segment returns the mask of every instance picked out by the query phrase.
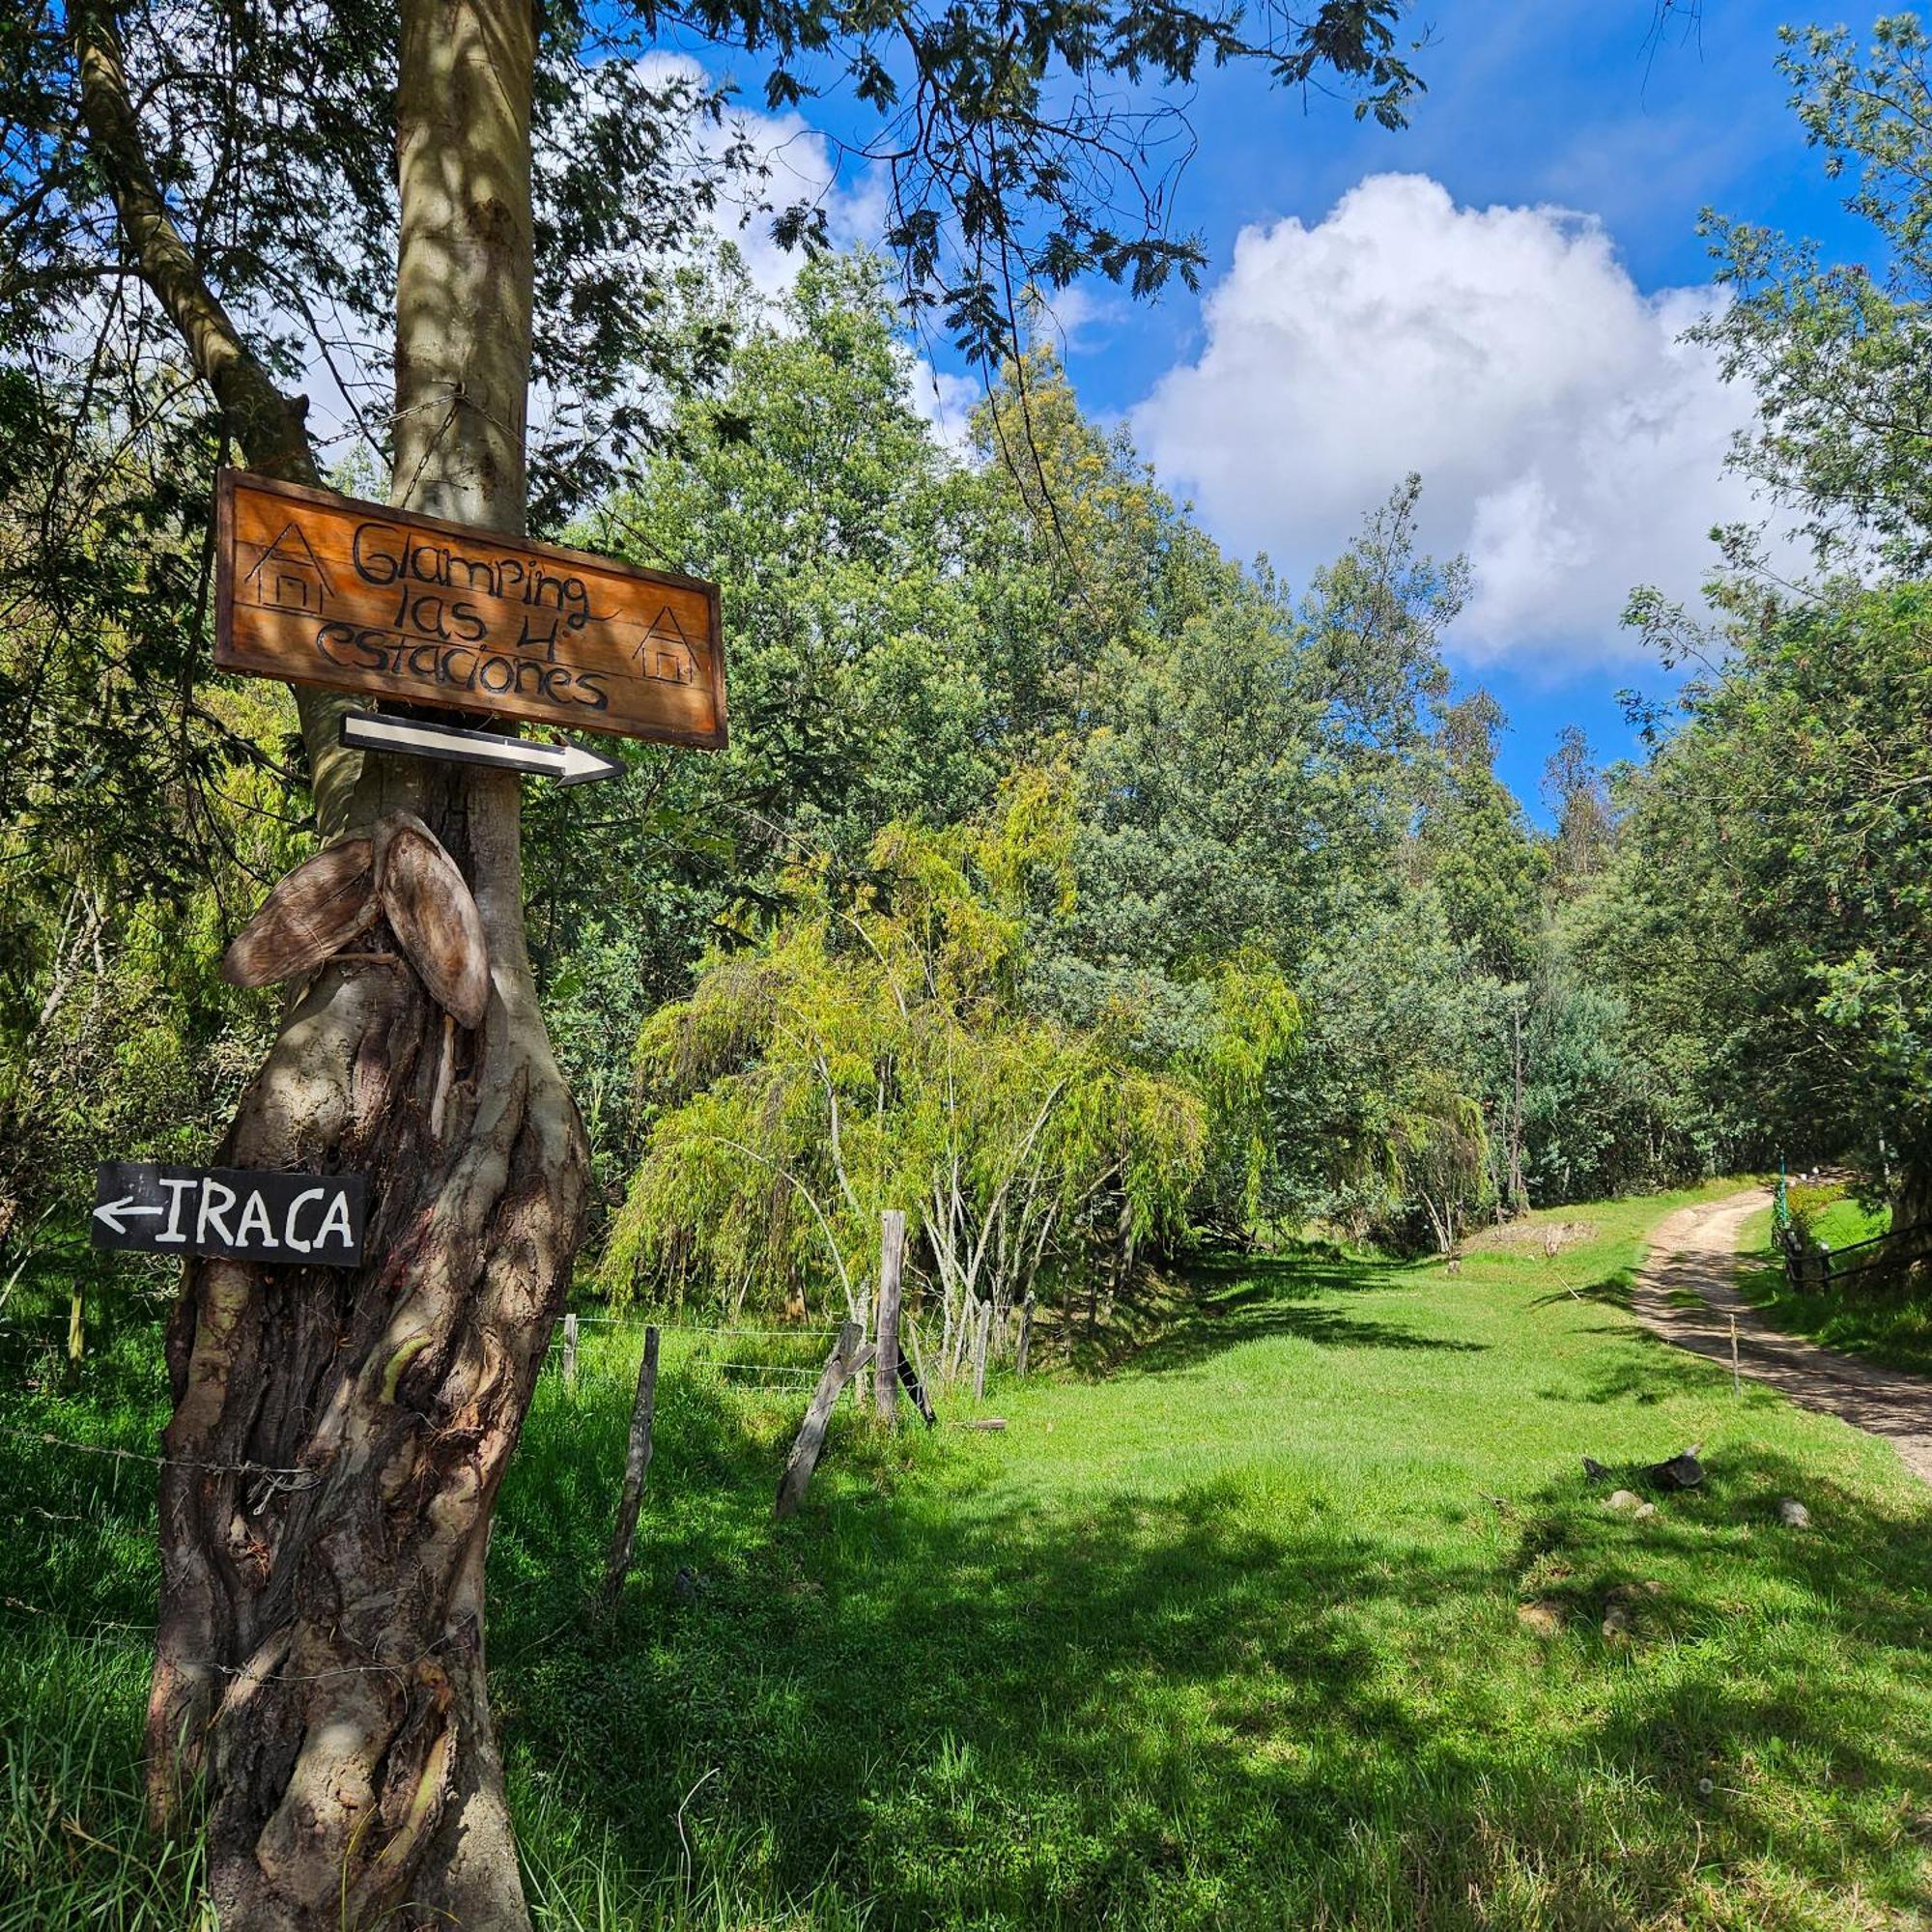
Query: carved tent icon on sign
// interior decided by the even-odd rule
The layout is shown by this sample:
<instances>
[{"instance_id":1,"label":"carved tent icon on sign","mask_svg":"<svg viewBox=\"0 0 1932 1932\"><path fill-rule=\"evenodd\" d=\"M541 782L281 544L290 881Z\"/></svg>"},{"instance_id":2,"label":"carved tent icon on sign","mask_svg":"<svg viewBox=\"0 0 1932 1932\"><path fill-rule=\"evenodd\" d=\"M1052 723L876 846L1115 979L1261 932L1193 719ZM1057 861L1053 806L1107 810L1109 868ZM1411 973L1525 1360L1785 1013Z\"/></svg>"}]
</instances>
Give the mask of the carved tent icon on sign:
<instances>
[{"instance_id":1,"label":"carved tent icon on sign","mask_svg":"<svg viewBox=\"0 0 1932 1932\"><path fill-rule=\"evenodd\" d=\"M689 637L669 604L665 603L653 618L631 656L639 675L686 685L696 679L698 669Z\"/></svg>"},{"instance_id":2,"label":"carved tent icon on sign","mask_svg":"<svg viewBox=\"0 0 1932 1932\"><path fill-rule=\"evenodd\" d=\"M260 557L243 580L258 604L304 614L321 614L326 598L333 593L333 583L299 525L291 520L270 545L265 547Z\"/></svg>"}]
</instances>

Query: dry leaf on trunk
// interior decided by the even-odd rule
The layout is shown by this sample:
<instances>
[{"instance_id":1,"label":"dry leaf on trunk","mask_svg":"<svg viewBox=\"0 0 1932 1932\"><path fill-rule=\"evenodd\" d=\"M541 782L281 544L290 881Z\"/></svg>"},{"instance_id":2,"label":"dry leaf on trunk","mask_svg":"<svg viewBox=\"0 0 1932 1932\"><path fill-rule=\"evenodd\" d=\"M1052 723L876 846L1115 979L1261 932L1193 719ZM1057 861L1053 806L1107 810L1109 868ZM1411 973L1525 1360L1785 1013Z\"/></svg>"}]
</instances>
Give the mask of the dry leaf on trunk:
<instances>
[{"instance_id":1,"label":"dry leaf on trunk","mask_svg":"<svg viewBox=\"0 0 1932 1932\"><path fill-rule=\"evenodd\" d=\"M330 847L299 865L278 883L257 913L227 949L220 963L220 976L231 984L257 987L284 980L314 969L374 923L381 910L375 887L372 840L359 837Z\"/></svg>"},{"instance_id":2,"label":"dry leaf on trunk","mask_svg":"<svg viewBox=\"0 0 1932 1932\"><path fill-rule=\"evenodd\" d=\"M376 832L376 867L381 906L399 945L439 1005L466 1028L479 1027L486 1011L490 988L488 952L479 910L458 867L431 830L411 813L385 813Z\"/></svg>"}]
</instances>

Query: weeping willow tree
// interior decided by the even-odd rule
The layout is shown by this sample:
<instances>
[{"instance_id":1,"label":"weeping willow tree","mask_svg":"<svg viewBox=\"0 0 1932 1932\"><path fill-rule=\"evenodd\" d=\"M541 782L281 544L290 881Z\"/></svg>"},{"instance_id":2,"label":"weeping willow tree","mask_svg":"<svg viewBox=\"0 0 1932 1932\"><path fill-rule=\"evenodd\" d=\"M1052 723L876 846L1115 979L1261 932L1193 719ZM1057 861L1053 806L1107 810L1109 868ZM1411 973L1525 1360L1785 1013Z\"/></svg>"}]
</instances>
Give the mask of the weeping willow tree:
<instances>
[{"instance_id":1,"label":"weeping willow tree","mask_svg":"<svg viewBox=\"0 0 1932 1932\"><path fill-rule=\"evenodd\" d=\"M746 951L710 957L690 999L657 1013L639 1037L638 1070L659 1112L603 1261L605 1284L621 1299L645 1279L662 1294L714 1294L735 1313L749 1300L800 1312L818 1301L863 1316L881 1208L901 1208L931 1278L949 1356L985 1302L999 1321L1049 1267L1090 1267L1098 1231L1129 1244L1179 1235L1213 1149L1236 1140L1243 1169L1260 1161L1259 1124L1264 1071L1294 1037L1295 1006L1279 977L1253 961L1225 967L1210 980L1211 1018L1197 1048L1158 1065L1135 1055L1130 1012L1076 1027L1040 1010L1028 980L1033 935L1070 910L1073 813L1066 789L1033 772L1015 779L984 818L943 833L892 824L873 841L867 883L841 890L822 865L793 874L793 908Z\"/></svg>"},{"instance_id":2,"label":"weeping willow tree","mask_svg":"<svg viewBox=\"0 0 1932 1932\"><path fill-rule=\"evenodd\" d=\"M1395 1191L1419 1202L1439 1253L1453 1249L1466 1209L1483 1206L1486 1194L1493 1199L1493 1179L1489 1158L1490 1147L1482 1107L1445 1076L1434 1075L1423 1081L1411 1103L1396 1117L1386 1151Z\"/></svg>"}]
</instances>

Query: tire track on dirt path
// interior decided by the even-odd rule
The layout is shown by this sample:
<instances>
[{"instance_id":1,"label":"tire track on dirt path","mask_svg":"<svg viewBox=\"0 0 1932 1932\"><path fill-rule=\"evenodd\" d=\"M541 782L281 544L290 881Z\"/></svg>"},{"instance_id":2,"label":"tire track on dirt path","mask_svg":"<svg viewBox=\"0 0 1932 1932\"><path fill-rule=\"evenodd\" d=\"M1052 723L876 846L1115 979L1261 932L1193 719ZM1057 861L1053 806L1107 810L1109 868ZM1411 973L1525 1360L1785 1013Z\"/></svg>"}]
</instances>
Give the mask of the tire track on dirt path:
<instances>
[{"instance_id":1,"label":"tire track on dirt path","mask_svg":"<svg viewBox=\"0 0 1932 1932\"><path fill-rule=\"evenodd\" d=\"M1633 1310L1644 1326L1672 1343L1728 1366L1731 1360L1731 1318L1736 1317L1739 1370L1804 1406L1827 1412L1894 1444L1906 1467L1922 1482L1932 1486L1932 1382L1831 1351L1770 1327L1738 1292L1735 1280L1739 1234L1745 1219L1771 1204L1768 1191L1755 1189L1673 1211L1652 1233L1649 1254L1634 1284Z\"/></svg>"}]
</instances>

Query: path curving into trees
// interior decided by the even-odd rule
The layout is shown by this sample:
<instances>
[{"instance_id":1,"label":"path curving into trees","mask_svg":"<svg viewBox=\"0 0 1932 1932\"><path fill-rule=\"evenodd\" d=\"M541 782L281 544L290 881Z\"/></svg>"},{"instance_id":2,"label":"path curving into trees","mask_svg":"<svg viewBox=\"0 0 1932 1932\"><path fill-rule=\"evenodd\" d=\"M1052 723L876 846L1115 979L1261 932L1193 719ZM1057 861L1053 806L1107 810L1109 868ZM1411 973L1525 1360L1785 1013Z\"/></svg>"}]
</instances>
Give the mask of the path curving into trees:
<instances>
[{"instance_id":1,"label":"path curving into trees","mask_svg":"<svg viewBox=\"0 0 1932 1932\"><path fill-rule=\"evenodd\" d=\"M1886 1367L1831 1351L1770 1327L1736 1290L1736 1259L1742 1223L1771 1203L1767 1190L1755 1189L1676 1210L1660 1223L1651 1237L1650 1253L1634 1285L1633 1310L1644 1324L1665 1340L1728 1365L1731 1359L1731 1320L1735 1316L1739 1365L1744 1374L1774 1387L1804 1406L1822 1410L1893 1443L1907 1468L1922 1482L1932 1486L1932 1383Z\"/></svg>"}]
</instances>

